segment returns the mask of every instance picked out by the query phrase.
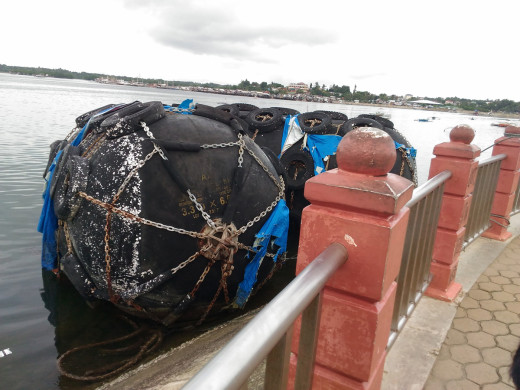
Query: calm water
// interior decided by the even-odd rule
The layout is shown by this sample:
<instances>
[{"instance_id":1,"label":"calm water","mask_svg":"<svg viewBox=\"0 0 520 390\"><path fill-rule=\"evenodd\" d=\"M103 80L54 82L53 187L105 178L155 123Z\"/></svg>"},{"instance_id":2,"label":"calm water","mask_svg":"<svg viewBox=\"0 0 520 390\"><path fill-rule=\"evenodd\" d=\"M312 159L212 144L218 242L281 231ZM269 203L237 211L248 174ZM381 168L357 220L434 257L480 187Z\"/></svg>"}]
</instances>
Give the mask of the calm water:
<instances>
[{"instance_id":1,"label":"calm water","mask_svg":"<svg viewBox=\"0 0 520 390\"><path fill-rule=\"evenodd\" d=\"M419 183L426 181L433 147L436 143L448 141L449 128L466 122L476 130L474 144L486 149L504 130L490 125L498 119L414 110L281 101L133 87L104 85L91 82L17 76L0 74L0 342L0 350L5 353L0 359L0 389L50 389L85 388L89 386L61 378L56 367L56 360L59 354L72 347L103 338L121 326L116 311L106 306L94 309L88 308L69 285L57 282L40 270L40 248L41 236L36 229L42 203L41 193L43 184L42 173L46 165L50 143L65 136L73 128L75 117L92 109L111 103L127 103L135 100L146 101L158 100L164 103L178 103L187 98L192 98L197 102L210 105L241 102L254 104L261 107L284 106L304 111L323 110L341 111L351 117L364 113L384 112L390 116L397 129L401 131L418 151ZM423 123L415 120L433 116L441 118L432 122ZM490 149L484 155L489 157Z\"/></svg>"}]
</instances>

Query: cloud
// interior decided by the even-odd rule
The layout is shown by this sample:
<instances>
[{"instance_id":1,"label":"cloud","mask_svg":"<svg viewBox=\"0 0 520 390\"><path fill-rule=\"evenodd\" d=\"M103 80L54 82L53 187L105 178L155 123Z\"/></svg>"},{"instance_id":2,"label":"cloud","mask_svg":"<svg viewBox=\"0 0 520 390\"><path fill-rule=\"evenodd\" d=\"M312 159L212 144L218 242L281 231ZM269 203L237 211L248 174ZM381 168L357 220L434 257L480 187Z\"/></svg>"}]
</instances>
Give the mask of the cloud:
<instances>
[{"instance_id":1,"label":"cloud","mask_svg":"<svg viewBox=\"0 0 520 390\"><path fill-rule=\"evenodd\" d=\"M229 58L238 61L247 61L274 62L274 57L279 56L282 50L290 48L311 48L334 42L336 37L321 25L311 26L300 23L284 23L283 15L265 3L261 4L257 3L253 6L231 1L221 1L217 3L191 2L180 3L161 0L146 2L148 10L153 9L158 20L149 32L152 39L167 47L198 55L206 55ZM126 0L128 7L140 7L134 0Z\"/></svg>"}]
</instances>

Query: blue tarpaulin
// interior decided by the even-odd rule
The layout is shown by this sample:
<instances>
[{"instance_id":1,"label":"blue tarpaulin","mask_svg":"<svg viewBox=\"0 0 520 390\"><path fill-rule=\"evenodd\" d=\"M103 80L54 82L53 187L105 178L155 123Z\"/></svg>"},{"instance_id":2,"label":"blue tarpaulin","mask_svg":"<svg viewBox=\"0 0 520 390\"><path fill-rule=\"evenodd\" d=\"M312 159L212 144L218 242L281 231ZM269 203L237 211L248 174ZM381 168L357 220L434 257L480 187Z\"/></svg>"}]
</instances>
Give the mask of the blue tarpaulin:
<instances>
[{"instance_id":1,"label":"blue tarpaulin","mask_svg":"<svg viewBox=\"0 0 520 390\"><path fill-rule=\"evenodd\" d=\"M342 137L337 135L329 135L307 134L307 146L314 161L314 170L315 176L325 171L325 166L323 161L326 156L334 155L336 152L339 143L342 139Z\"/></svg>"},{"instance_id":2,"label":"blue tarpaulin","mask_svg":"<svg viewBox=\"0 0 520 390\"><path fill-rule=\"evenodd\" d=\"M42 268L49 270L56 268L57 253L55 232L58 227L58 220L54 212L54 205L50 195L50 186L56 165L63 151L59 151L54 160L49 168L46 187L43 195L44 201L37 229L41 233L43 233L42 240L42 253L41 260Z\"/></svg>"},{"instance_id":3,"label":"blue tarpaulin","mask_svg":"<svg viewBox=\"0 0 520 390\"><path fill-rule=\"evenodd\" d=\"M263 259L267 253L268 247L278 247L272 261L277 262L278 255L286 251L289 225L289 210L283 198L278 203L265 223L256 235L256 239L253 247L257 252L252 260L246 267L243 280L239 285L234 304L241 308L245 305L257 280L257 274Z\"/></svg>"}]
</instances>

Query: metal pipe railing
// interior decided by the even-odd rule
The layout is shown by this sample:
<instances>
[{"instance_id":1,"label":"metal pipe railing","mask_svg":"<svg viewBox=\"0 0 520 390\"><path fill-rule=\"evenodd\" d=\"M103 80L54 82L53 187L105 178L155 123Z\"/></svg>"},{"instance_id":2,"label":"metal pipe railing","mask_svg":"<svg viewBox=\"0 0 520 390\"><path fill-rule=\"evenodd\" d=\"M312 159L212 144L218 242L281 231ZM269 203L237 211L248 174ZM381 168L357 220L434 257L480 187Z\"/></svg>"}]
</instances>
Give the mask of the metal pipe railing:
<instances>
[{"instance_id":1,"label":"metal pipe railing","mask_svg":"<svg viewBox=\"0 0 520 390\"><path fill-rule=\"evenodd\" d=\"M507 156L504 154L500 154L481 161L479 162L477 176L470 206L463 246L464 248L477 238L490 227L490 222L491 210L498 181L501 163Z\"/></svg>"},{"instance_id":2,"label":"metal pipe railing","mask_svg":"<svg viewBox=\"0 0 520 390\"><path fill-rule=\"evenodd\" d=\"M520 182L519 180L518 186L516 190L515 198L512 209L511 215L514 215L520 212Z\"/></svg>"},{"instance_id":3,"label":"metal pipe railing","mask_svg":"<svg viewBox=\"0 0 520 390\"><path fill-rule=\"evenodd\" d=\"M247 388L247 381L250 375L269 353L266 365L265 387L269 389L285 389L287 378L292 326L297 317L303 312L295 387L299 389L309 389L312 381L312 369L317 341L316 337L319 324L321 293L327 281L340 266L344 264L348 256L347 249L339 243L333 243L319 255L279 294L268 304L209 362L182 388L186 390L233 389ZM311 360L305 362L306 358Z\"/></svg>"},{"instance_id":4,"label":"metal pipe railing","mask_svg":"<svg viewBox=\"0 0 520 390\"><path fill-rule=\"evenodd\" d=\"M410 213L402 258L400 272L397 278L397 289L388 347L392 345L430 282L430 267L444 189L444 184L453 174L449 171L443 171L413 191L412 199L405 205L410 209Z\"/></svg>"}]
</instances>

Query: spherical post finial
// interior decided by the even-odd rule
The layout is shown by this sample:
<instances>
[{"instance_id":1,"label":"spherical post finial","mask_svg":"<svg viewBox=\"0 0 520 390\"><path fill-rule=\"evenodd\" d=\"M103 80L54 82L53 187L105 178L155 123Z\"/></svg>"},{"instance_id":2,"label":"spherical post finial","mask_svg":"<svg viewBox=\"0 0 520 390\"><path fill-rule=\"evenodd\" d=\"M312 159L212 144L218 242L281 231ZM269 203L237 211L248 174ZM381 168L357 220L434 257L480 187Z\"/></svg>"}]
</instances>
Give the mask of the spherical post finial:
<instances>
[{"instance_id":1,"label":"spherical post finial","mask_svg":"<svg viewBox=\"0 0 520 390\"><path fill-rule=\"evenodd\" d=\"M395 163L396 157L395 143L387 133L379 129L370 127L362 127L351 131L345 135L339 144L336 153L338 166L339 170L371 176L384 176L391 170Z\"/></svg>"},{"instance_id":2,"label":"spherical post finial","mask_svg":"<svg viewBox=\"0 0 520 390\"><path fill-rule=\"evenodd\" d=\"M458 125L453 128L450 133L450 142L456 142L461 143L469 145L473 140L475 136L475 132L470 126L466 125Z\"/></svg>"}]
</instances>

